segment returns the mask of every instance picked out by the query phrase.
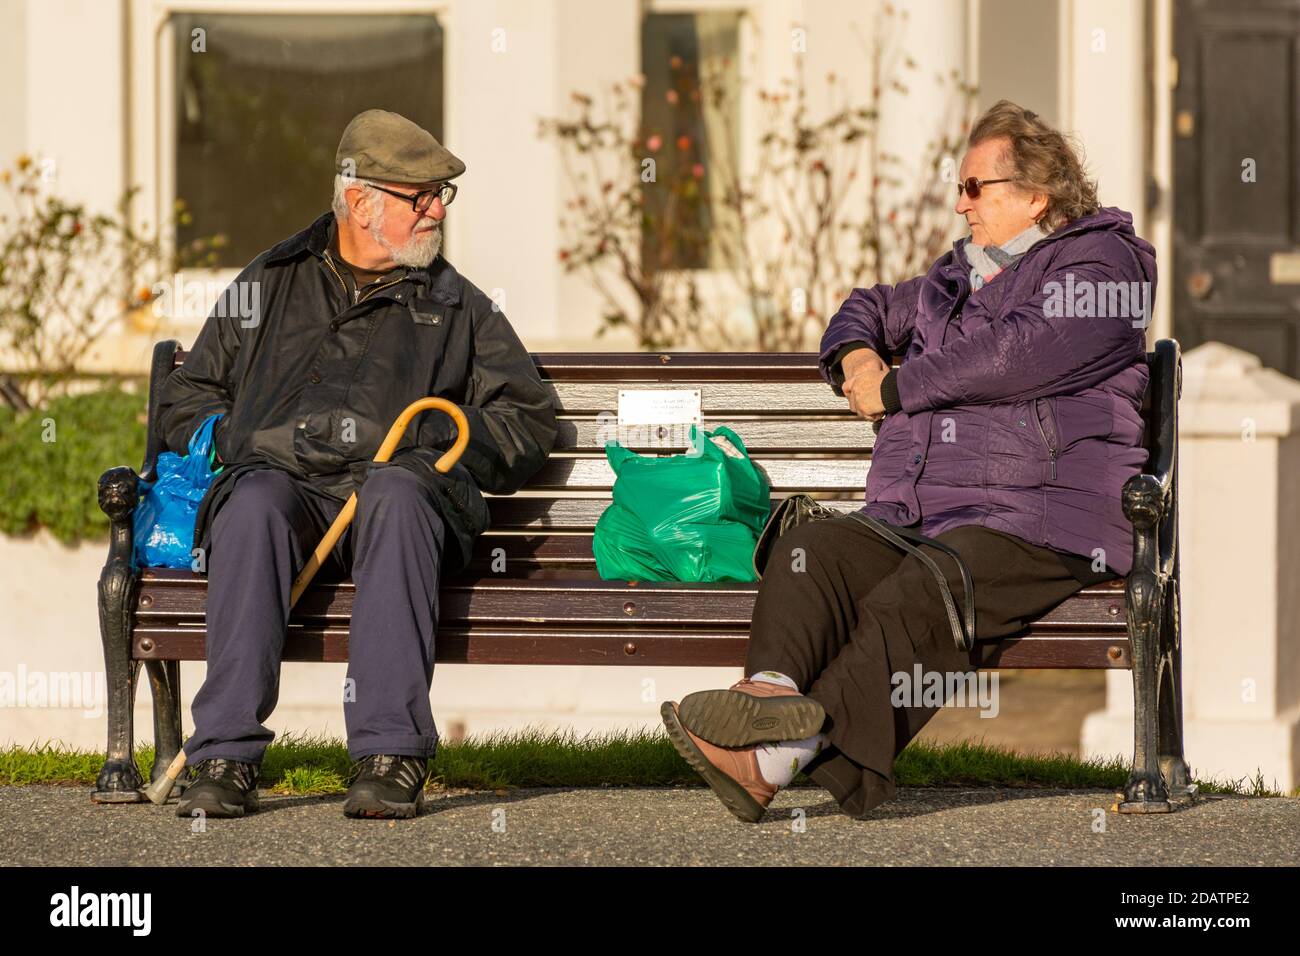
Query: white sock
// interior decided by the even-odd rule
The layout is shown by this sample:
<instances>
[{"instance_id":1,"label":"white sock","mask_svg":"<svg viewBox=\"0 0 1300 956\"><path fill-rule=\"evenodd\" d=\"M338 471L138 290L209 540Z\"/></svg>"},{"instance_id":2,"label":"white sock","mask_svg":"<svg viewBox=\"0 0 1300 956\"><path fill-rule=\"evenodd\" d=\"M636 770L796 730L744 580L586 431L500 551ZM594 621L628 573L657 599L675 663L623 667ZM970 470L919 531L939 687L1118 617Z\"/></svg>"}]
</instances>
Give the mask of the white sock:
<instances>
[{"instance_id":1,"label":"white sock","mask_svg":"<svg viewBox=\"0 0 1300 956\"><path fill-rule=\"evenodd\" d=\"M797 774L823 749L826 739L825 733L819 733L802 740L765 743L757 745L756 756L760 773L766 781L779 787L787 787Z\"/></svg>"},{"instance_id":2,"label":"white sock","mask_svg":"<svg viewBox=\"0 0 1300 956\"><path fill-rule=\"evenodd\" d=\"M796 691L800 690L794 680L788 676L776 671L764 671L755 673L748 679L752 681L762 681L782 685Z\"/></svg>"},{"instance_id":3,"label":"white sock","mask_svg":"<svg viewBox=\"0 0 1300 956\"><path fill-rule=\"evenodd\" d=\"M787 787L797 774L823 749L826 738L823 732L802 740L776 742L759 744L756 754L760 772L766 781L779 787ZM794 680L785 674L774 671L762 671L751 676L749 680L768 682L785 686L793 690L799 689Z\"/></svg>"}]
</instances>

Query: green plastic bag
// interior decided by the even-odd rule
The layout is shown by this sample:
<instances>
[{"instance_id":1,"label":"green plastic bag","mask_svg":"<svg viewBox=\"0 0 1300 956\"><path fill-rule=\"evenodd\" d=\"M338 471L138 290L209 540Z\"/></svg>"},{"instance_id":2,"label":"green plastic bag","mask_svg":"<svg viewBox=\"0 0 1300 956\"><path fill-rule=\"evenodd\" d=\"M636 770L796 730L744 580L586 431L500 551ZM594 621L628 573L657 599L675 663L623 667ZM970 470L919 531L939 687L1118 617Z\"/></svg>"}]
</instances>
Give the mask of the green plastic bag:
<instances>
[{"instance_id":1,"label":"green plastic bag","mask_svg":"<svg viewBox=\"0 0 1300 956\"><path fill-rule=\"evenodd\" d=\"M724 426L705 432L692 425L690 436L693 452L666 457L638 455L613 442L606 445L607 458L616 475L612 503L597 522L593 544L599 575L604 579L705 582L755 580L751 555L770 511L770 483L749 458L743 442L734 431Z\"/></svg>"}]
</instances>

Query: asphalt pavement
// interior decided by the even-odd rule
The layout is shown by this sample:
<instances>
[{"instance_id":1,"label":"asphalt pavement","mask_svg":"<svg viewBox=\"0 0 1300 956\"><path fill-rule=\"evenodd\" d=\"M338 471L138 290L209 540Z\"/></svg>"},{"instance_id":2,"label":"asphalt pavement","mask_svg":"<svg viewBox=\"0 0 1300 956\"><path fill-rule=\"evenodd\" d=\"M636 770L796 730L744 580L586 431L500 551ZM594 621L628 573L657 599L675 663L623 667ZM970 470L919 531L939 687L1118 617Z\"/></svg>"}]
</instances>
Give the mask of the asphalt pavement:
<instances>
[{"instance_id":1,"label":"asphalt pavement","mask_svg":"<svg viewBox=\"0 0 1300 956\"><path fill-rule=\"evenodd\" d=\"M242 819L197 821L176 817L174 804L94 805L87 788L51 786L0 786L0 865L176 866L229 865L653 865L1062 865L1107 866L1162 865L1275 866L1300 864L1300 799L1210 796L1172 814L1132 816L1108 812L1116 797L1112 791L905 788L865 820L848 819L825 790L805 786L780 792L763 821L753 826L734 819L708 790L696 788L596 789L527 789L507 791L431 791L425 811L416 819L393 821L350 820L342 815L342 795L307 797L261 793L262 811Z\"/></svg>"}]
</instances>

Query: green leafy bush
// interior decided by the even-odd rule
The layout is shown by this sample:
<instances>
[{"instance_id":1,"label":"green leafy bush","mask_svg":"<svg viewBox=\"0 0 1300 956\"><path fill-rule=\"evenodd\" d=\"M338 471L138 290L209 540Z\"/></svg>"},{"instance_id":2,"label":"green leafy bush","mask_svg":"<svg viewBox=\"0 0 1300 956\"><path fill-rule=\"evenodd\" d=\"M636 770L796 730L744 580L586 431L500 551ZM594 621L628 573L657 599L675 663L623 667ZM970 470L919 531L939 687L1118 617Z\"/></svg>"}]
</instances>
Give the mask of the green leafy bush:
<instances>
[{"instance_id":1,"label":"green leafy bush","mask_svg":"<svg viewBox=\"0 0 1300 956\"><path fill-rule=\"evenodd\" d=\"M90 393L52 399L44 408L17 415L10 409L0 409L0 532L12 535L26 533L44 525L61 541L71 544L82 538L105 539L109 521L97 505L97 482L104 471L120 464L140 469L146 446L147 401L143 393L134 395L116 386Z\"/></svg>"}]
</instances>

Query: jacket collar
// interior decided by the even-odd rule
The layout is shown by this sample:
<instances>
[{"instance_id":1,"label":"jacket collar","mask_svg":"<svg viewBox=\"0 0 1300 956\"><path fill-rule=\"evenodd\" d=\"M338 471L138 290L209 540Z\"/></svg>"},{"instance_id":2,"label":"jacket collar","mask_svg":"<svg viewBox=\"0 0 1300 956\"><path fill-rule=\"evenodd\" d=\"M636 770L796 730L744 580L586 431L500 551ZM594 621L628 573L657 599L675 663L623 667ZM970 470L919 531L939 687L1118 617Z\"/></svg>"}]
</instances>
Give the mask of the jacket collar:
<instances>
[{"instance_id":1,"label":"jacket collar","mask_svg":"<svg viewBox=\"0 0 1300 956\"><path fill-rule=\"evenodd\" d=\"M1089 231L1132 231L1132 214L1117 207L1101 207L1097 212L1072 220L1035 242L1011 267L1012 271L1020 267L1021 263L1043 248L1065 238ZM943 273L948 276L967 271L967 258L963 247L971 240L968 234L954 241L952 250L939 261Z\"/></svg>"},{"instance_id":2,"label":"jacket collar","mask_svg":"<svg viewBox=\"0 0 1300 956\"><path fill-rule=\"evenodd\" d=\"M322 215L306 228L272 247L266 254L266 261L268 265L296 258L309 251L320 260L328 249L336 227L334 215L332 211ZM454 306L460 303L461 283L458 272L440 253L429 266L421 269L408 269L405 279L423 287L423 295L442 305Z\"/></svg>"},{"instance_id":3,"label":"jacket collar","mask_svg":"<svg viewBox=\"0 0 1300 956\"><path fill-rule=\"evenodd\" d=\"M1132 214L1117 207L1100 207L1097 211L1091 214L1079 217L1064 224L1042 238L1029 248L1033 249L1045 244L1052 243L1069 236L1088 231L1132 231ZM972 238L967 234L953 242L953 253L964 258L963 248Z\"/></svg>"}]
</instances>

